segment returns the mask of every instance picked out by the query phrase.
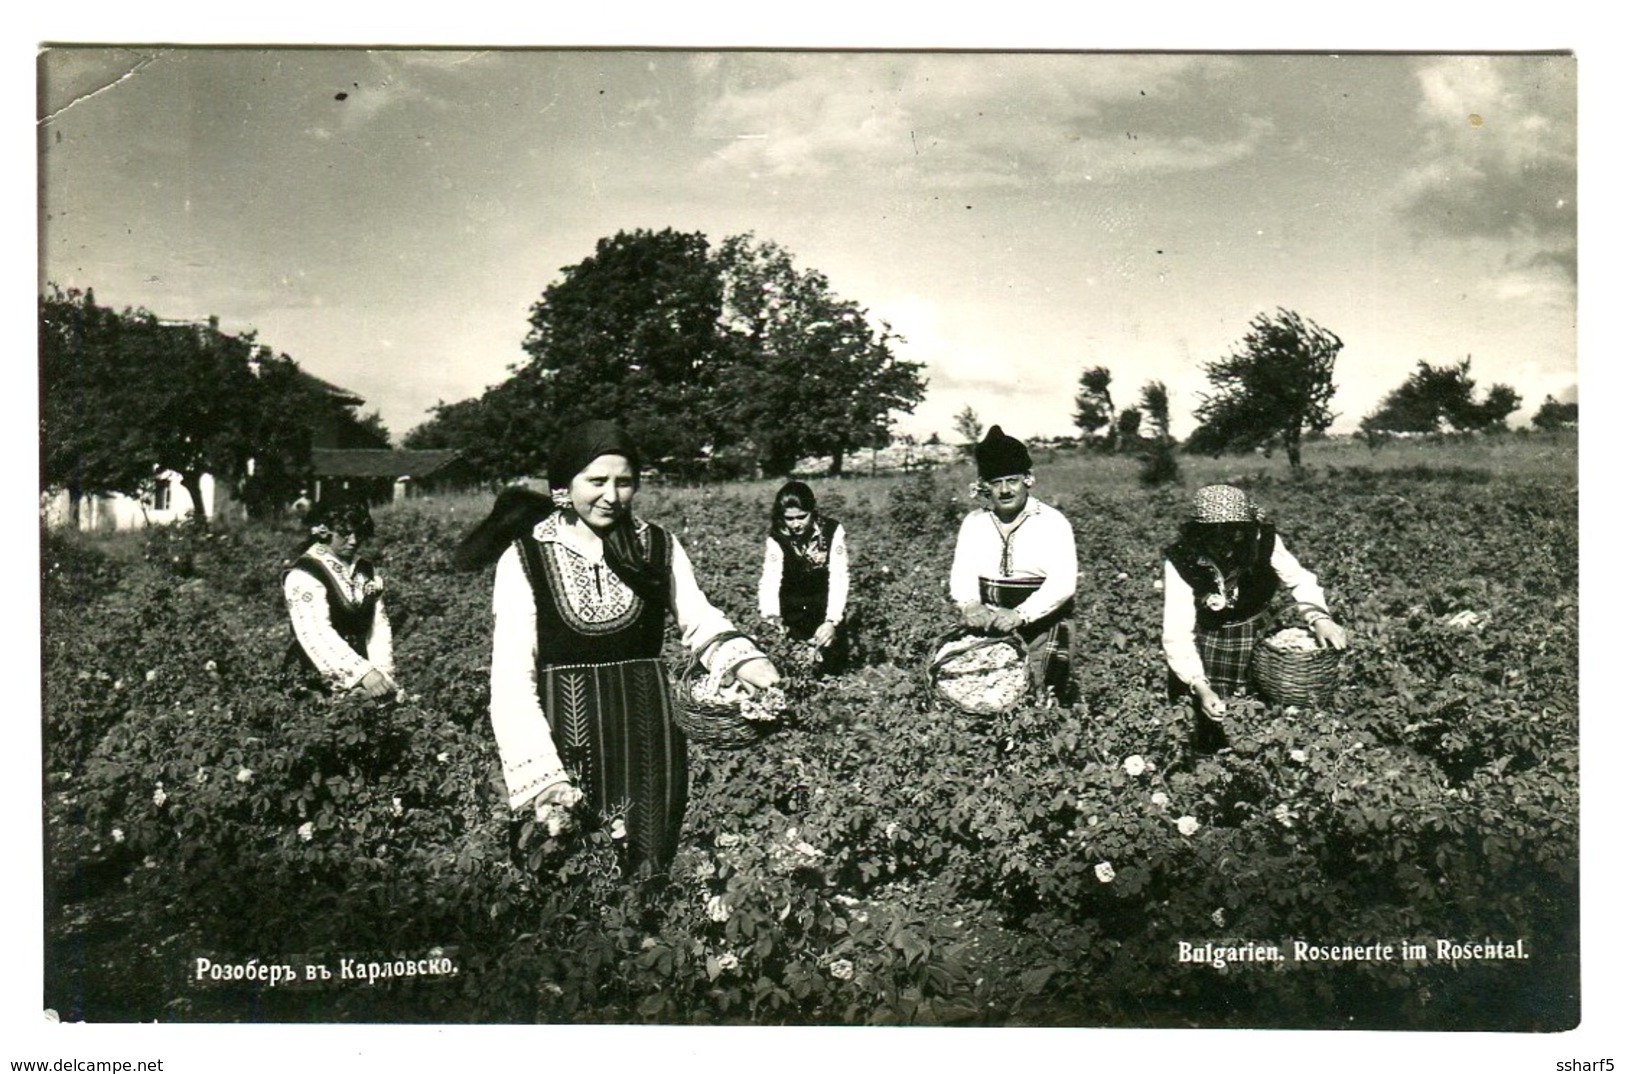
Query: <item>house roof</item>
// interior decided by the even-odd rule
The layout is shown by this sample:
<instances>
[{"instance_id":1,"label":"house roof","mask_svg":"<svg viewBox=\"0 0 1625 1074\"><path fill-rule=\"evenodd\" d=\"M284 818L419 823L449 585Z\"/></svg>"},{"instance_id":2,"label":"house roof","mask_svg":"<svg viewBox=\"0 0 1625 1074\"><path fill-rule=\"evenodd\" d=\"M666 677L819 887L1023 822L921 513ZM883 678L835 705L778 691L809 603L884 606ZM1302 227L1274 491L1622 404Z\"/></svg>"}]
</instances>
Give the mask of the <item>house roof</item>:
<instances>
[{"instance_id":1,"label":"house roof","mask_svg":"<svg viewBox=\"0 0 1625 1074\"><path fill-rule=\"evenodd\" d=\"M311 451L314 474L320 477L398 478L405 477L420 479L435 475L460 458L460 453L455 450L329 449L316 448Z\"/></svg>"},{"instance_id":2,"label":"house roof","mask_svg":"<svg viewBox=\"0 0 1625 1074\"><path fill-rule=\"evenodd\" d=\"M304 381L317 390L324 393L341 405L358 406L364 402L364 398L349 390L339 387L323 380L311 374L300 368L297 373Z\"/></svg>"}]
</instances>

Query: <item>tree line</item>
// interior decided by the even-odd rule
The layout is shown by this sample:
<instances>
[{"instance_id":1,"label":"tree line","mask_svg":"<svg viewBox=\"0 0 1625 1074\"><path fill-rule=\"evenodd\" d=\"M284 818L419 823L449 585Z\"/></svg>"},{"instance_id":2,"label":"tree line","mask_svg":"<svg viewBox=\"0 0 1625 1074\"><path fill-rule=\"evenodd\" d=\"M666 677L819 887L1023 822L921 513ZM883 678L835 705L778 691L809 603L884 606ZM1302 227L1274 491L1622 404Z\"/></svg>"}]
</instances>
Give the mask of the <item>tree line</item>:
<instances>
[{"instance_id":1,"label":"tree line","mask_svg":"<svg viewBox=\"0 0 1625 1074\"><path fill-rule=\"evenodd\" d=\"M1333 371L1343 343L1335 334L1291 310L1255 315L1244 337L1228 356L1203 365L1213 391L1200 394L1195 413L1198 425L1182 445L1187 452L1215 456L1229 452L1284 449L1294 470L1300 469L1302 440L1325 433L1337 415L1329 408L1335 389ZM1496 383L1480 395L1468 357L1454 365L1434 365L1424 360L1361 421L1360 431L1373 441L1391 433L1482 432L1506 431L1506 419L1522 405L1522 397L1509 385ZM1168 391L1161 381L1144 384L1137 405L1117 410L1111 393L1112 371L1103 365L1083 369L1075 395L1074 425L1094 443L1112 452L1131 447L1148 455L1147 478L1156 481L1178 473L1172 462ZM1537 428L1552 429L1578 423L1578 403L1559 403L1549 395L1531 421ZM1151 435L1141 432L1148 420Z\"/></svg>"}]
</instances>

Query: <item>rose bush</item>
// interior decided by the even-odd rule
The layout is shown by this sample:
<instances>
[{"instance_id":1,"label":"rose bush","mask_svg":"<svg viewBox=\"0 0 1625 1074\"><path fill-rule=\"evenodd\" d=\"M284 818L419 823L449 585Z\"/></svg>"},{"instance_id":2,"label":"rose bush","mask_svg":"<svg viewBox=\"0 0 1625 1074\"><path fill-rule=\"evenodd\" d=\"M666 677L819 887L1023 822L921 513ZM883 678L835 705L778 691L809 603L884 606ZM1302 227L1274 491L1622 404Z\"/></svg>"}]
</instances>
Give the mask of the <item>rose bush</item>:
<instances>
[{"instance_id":1,"label":"rose bush","mask_svg":"<svg viewBox=\"0 0 1625 1074\"><path fill-rule=\"evenodd\" d=\"M1231 705L1226 752L1193 756L1188 707L1166 703L1159 647L1161 548L1183 511L1184 493L1078 482L1046 490L1075 519L1080 553L1077 707L967 716L932 703L924 661L952 620L945 585L963 484L930 476L819 497L851 535L853 666L838 676L792 671L777 728L749 750L692 749L691 798L682 847L665 882L627 883L614 817L558 840L532 817L508 816L486 715L490 576L452 573L448 553L470 521L427 503L380 510L372 554L387 577L404 703L330 702L292 690L280 664L289 638L277 587L295 535L271 530L159 529L136 545L43 535L43 665L52 989L96 997L91 968L72 959L87 913L116 904L131 964L149 965L154 985L115 1009L129 1016L203 1019L1298 1025L1560 1029L1577 1017L1578 530L1575 506L1539 484L1501 483L1470 499L1446 495L1451 475L1348 472L1256 485L1352 636L1337 692L1324 706L1298 711L1240 698ZM641 507L681 535L711 599L752 630L762 535L739 521L761 517L762 489L651 490ZM186 953L249 957L429 951L456 950L457 978L315 992L189 987ZM1345 941L1527 938L1537 955L1522 963L1206 966L1176 961L1180 940ZM62 1000L58 1009L92 1020L115 1008Z\"/></svg>"}]
</instances>

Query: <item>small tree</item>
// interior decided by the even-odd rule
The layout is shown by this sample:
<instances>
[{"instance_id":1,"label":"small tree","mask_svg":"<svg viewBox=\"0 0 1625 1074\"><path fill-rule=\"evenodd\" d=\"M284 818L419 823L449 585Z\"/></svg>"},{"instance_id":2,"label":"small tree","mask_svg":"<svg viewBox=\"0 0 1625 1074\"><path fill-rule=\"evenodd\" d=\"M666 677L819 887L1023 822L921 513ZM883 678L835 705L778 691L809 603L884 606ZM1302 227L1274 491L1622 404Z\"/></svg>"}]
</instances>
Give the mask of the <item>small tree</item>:
<instances>
[{"instance_id":1,"label":"small tree","mask_svg":"<svg viewBox=\"0 0 1625 1074\"><path fill-rule=\"evenodd\" d=\"M1142 467L1141 482L1149 487L1179 480L1180 472L1171 434L1170 397L1165 384L1160 381L1146 382L1141 391L1139 405L1147 416L1152 432L1152 443Z\"/></svg>"},{"instance_id":2,"label":"small tree","mask_svg":"<svg viewBox=\"0 0 1625 1074\"><path fill-rule=\"evenodd\" d=\"M1567 425L1577 425L1578 417L1578 403L1559 403L1549 394L1531 420L1533 425L1537 428L1548 431L1559 429Z\"/></svg>"},{"instance_id":3,"label":"small tree","mask_svg":"<svg viewBox=\"0 0 1625 1074\"><path fill-rule=\"evenodd\" d=\"M954 428L964 442L972 446L979 442L982 436L983 426L978 414L971 406L967 405L954 417Z\"/></svg>"},{"instance_id":4,"label":"small tree","mask_svg":"<svg viewBox=\"0 0 1625 1074\"><path fill-rule=\"evenodd\" d=\"M1119 450L1137 448L1141 435L1143 416L1141 410L1136 407L1126 407L1118 415L1116 426L1116 444Z\"/></svg>"},{"instance_id":5,"label":"small tree","mask_svg":"<svg viewBox=\"0 0 1625 1074\"><path fill-rule=\"evenodd\" d=\"M1196 411L1198 426L1187 443L1187 449L1212 454L1247 451L1260 447L1285 447L1293 472L1301 471L1301 443L1306 430L1324 431L1336 417L1328 406L1335 389L1332 377L1335 360L1343 345L1337 336L1292 311L1278 309L1274 315L1260 314L1254 318L1240 348L1225 358L1204 366L1215 392L1204 396Z\"/></svg>"},{"instance_id":6,"label":"small tree","mask_svg":"<svg viewBox=\"0 0 1625 1074\"><path fill-rule=\"evenodd\" d=\"M1093 438L1099 429L1105 428L1108 448L1116 431L1116 412L1110 391L1111 371L1102 365L1082 371L1075 399L1074 423L1087 438Z\"/></svg>"},{"instance_id":7,"label":"small tree","mask_svg":"<svg viewBox=\"0 0 1625 1074\"><path fill-rule=\"evenodd\" d=\"M1521 406L1521 396L1507 384L1493 385L1482 401L1475 401L1476 385L1470 374L1471 356L1456 364L1436 366L1419 360L1417 368L1400 386L1387 394L1376 409L1362 419L1360 429L1369 436L1383 432L1437 432L1445 421L1457 431L1505 431L1506 418Z\"/></svg>"}]
</instances>

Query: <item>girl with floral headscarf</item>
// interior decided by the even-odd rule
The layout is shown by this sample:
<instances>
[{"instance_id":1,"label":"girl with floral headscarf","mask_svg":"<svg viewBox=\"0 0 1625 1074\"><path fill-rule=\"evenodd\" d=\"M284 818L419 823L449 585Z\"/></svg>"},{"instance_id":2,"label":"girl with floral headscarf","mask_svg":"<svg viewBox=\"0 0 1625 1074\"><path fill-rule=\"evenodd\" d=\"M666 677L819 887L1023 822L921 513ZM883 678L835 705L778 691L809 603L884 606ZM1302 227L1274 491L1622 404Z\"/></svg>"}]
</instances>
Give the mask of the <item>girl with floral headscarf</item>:
<instances>
[{"instance_id":1,"label":"girl with floral headscarf","mask_svg":"<svg viewBox=\"0 0 1625 1074\"><path fill-rule=\"evenodd\" d=\"M761 617L796 640L809 643L827 668L841 662L835 647L849 592L849 567L844 527L834 518L818 513L813 490L802 481L789 481L778 491L773 502L758 592L758 606Z\"/></svg>"},{"instance_id":2,"label":"girl with floral headscarf","mask_svg":"<svg viewBox=\"0 0 1625 1074\"><path fill-rule=\"evenodd\" d=\"M619 425L593 420L567 431L554 447L548 467L549 496L514 488L500 494L490 516L462 541L453 562L466 569L496 563L489 711L512 810L550 824L584 797L592 823L604 823L624 842L629 870L662 873L673 858L688 801L687 740L673 719L671 685L661 657L668 613L675 618L685 647L699 654L705 668L736 667L735 676L750 690L770 689L779 679L774 665L709 602L697 584L691 562L675 535L631 512L639 481L639 452Z\"/></svg>"},{"instance_id":3,"label":"girl with floral headscarf","mask_svg":"<svg viewBox=\"0 0 1625 1074\"><path fill-rule=\"evenodd\" d=\"M1317 606L1305 613L1311 630L1322 647L1346 648L1346 633L1324 610L1327 599L1315 575L1301 566L1264 515L1243 490L1223 484L1199 488L1178 539L1165 550L1163 646L1168 668L1170 698L1190 696L1198 713L1196 742L1199 749L1209 750L1223 740L1222 731L1209 721L1224 717L1226 699L1246 685L1253 648L1263 633L1268 605L1283 587L1299 602Z\"/></svg>"},{"instance_id":4,"label":"girl with floral headscarf","mask_svg":"<svg viewBox=\"0 0 1625 1074\"><path fill-rule=\"evenodd\" d=\"M399 692L394 679L392 635L382 596L384 582L371 562L359 555L361 544L373 535L373 521L365 501L327 500L314 504L305 515L307 533L295 562L283 574L283 592L294 636L287 662L301 666L316 688L335 695L351 693L373 698L393 697Z\"/></svg>"}]
</instances>

